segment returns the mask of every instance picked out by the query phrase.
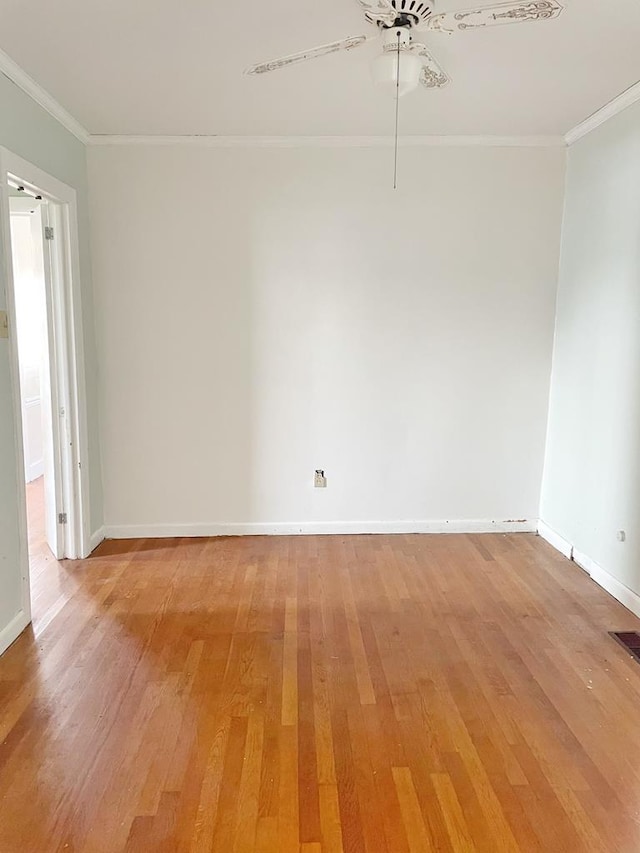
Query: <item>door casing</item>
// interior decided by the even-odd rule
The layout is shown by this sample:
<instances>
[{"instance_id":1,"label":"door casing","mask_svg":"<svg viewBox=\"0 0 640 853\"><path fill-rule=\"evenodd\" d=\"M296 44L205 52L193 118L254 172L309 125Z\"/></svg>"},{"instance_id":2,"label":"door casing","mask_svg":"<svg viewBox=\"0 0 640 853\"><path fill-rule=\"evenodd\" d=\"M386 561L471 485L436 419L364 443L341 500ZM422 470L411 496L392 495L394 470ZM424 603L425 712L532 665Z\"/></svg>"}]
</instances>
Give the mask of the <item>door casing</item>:
<instances>
[{"instance_id":1,"label":"door casing","mask_svg":"<svg viewBox=\"0 0 640 853\"><path fill-rule=\"evenodd\" d=\"M19 556L22 582L23 616L16 624L20 632L31 619L28 545L18 351L15 333L15 306L10 235L9 187L18 184L32 195L42 195L48 202L43 208L44 225L53 228L54 239L46 246L45 257L52 395L52 410L59 415L54 420L57 462L56 481L59 485L59 500L68 519L61 529L62 557L76 559L88 556L91 549L89 494L88 440L77 206L75 190L7 149L0 147L0 285L5 287L9 328L9 352L12 382L16 465L18 474Z\"/></svg>"}]
</instances>

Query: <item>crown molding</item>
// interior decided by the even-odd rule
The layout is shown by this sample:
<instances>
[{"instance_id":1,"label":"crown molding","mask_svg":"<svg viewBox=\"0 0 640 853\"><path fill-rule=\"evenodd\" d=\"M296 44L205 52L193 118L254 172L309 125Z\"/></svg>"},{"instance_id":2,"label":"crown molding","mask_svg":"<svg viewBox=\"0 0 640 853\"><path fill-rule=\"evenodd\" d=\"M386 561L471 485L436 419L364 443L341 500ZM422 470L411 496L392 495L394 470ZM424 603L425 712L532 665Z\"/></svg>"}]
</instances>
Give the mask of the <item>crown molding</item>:
<instances>
[{"instance_id":1,"label":"crown molding","mask_svg":"<svg viewBox=\"0 0 640 853\"><path fill-rule=\"evenodd\" d=\"M224 148L383 148L394 147L394 138L390 136L234 136L210 135L156 136L132 135L94 135L89 136L89 144L93 146L145 146L159 147L178 146ZM404 136L399 141L400 147L564 147L566 143L562 136Z\"/></svg>"},{"instance_id":2,"label":"crown molding","mask_svg":"<svg viewBox=\"0 0 640 853\"><path fill-rule=\"evenodd\" d=\"M36 102L78 139L85 144L101 146L181 146L227 148L365 148L390 147L394 145L394 137L386 136L233 136L209 135L128 135L92 134L63 107L56 99L22 69L13 59L0 49L0 72ZM400 147L521 147L552 148L570 146L608 120L640 100L640 80L573 128L564 136L545 135L519 136L461 135L406 136L400 139Z\"/></svg>"},{"instance_id":3,"label":"crown molding","mask_svg":"<svg viewBox=\"0 0 640 853\"><path fill-rule=\"evenodd\" d=\"M640 81L631 86L583 121L577 125L565 135L565 141L569 147L613 117L640 100Z\"/></svg>"},{"instance_id":4,"label":"crown molding","mask_svg":"<svg viewBox=\"0 0 640 853\"><path fill-rule=\"evenodd\" d=\"M12 59L4 51L0 50L0 72L21 89L78 139L85 144L89 142L90 134L56 99L32 78Z\"/></svg>"}]
</instances>

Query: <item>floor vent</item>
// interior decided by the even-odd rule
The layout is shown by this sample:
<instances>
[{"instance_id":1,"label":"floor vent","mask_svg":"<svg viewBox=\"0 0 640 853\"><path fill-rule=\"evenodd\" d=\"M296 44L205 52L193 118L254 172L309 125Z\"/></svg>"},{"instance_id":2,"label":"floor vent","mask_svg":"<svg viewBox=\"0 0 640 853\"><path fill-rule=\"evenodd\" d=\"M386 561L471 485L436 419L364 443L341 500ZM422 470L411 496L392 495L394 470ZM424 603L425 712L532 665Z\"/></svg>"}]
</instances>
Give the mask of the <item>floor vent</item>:
<instances>
[{"instance_id":1,"label":"floor vent","mask_svg":"<svg viewBox=\"0 0 640 853\"><path fill-rule=\"evenodd\" d=\"M636 632L610 632L610 635L631 654L634 658L640 662L640 633Z\"/></svg>"}]
</instances>

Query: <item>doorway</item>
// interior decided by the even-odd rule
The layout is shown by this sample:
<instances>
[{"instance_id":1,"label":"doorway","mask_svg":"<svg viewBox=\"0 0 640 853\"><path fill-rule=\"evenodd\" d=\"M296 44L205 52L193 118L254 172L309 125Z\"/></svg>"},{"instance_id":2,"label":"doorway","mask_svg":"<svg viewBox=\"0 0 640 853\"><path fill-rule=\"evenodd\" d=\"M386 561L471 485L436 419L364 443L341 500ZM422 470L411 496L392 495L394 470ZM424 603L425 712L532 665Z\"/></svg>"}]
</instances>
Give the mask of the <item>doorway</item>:
<instances>
[{"instance_id":1,"label":"doorway","mask_svg":"<svg viewBox=\"0 0 640 853\"><path fill-rule=\"evenodd\" d=\"M54 464L55 454L51 386L51 367L45 272L44 222L49 219L46 199L33 197L21 186L9 188L10 229L15 311L15 328L18 357L24 467L24 479L26 486L28 536L30 565L49 551L56 559L63 558L64 551L56 520L57 505L56 496L60 467Z\"/></svg>"},{"instance_id":2,"label":"doorway","mask_svg":"<svg viewBox=\"0 0 640 853\"><path fill-rule=\"evenodd\" d=\"M74 190L11 152L0 148L0 215L3 241L8 251L3 253L1 274L6 288L7 320L15 427L20 566L22 581L22 622L31 620L30 571L47 561L87 557L90 547L88 496L87 433L85 403L76 197Z\"/></svg>"}]
</instances>

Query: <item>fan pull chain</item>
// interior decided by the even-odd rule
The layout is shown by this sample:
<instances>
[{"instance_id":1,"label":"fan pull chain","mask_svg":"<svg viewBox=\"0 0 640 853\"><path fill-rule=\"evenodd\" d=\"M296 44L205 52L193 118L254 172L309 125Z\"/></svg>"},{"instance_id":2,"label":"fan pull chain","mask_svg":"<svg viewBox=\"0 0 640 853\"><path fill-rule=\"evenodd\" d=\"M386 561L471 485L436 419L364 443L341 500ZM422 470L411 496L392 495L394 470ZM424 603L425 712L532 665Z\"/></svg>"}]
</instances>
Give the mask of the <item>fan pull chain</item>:
<instances>
[{"instance_id":1,"label":"fan pull chain","mask_svg":"<svg viewBox=\"0 0 640 853\"><path fill-rule=\"evenodd\" d=\"M398 163L398 149L399 127L399 88L400 66L400 34L398 31L397 36L398 41L397 56L396 81L396 102L395 125L394 165L394 182L393 186L394 190L397 189Z\"/></svg>"}]
</instances>

